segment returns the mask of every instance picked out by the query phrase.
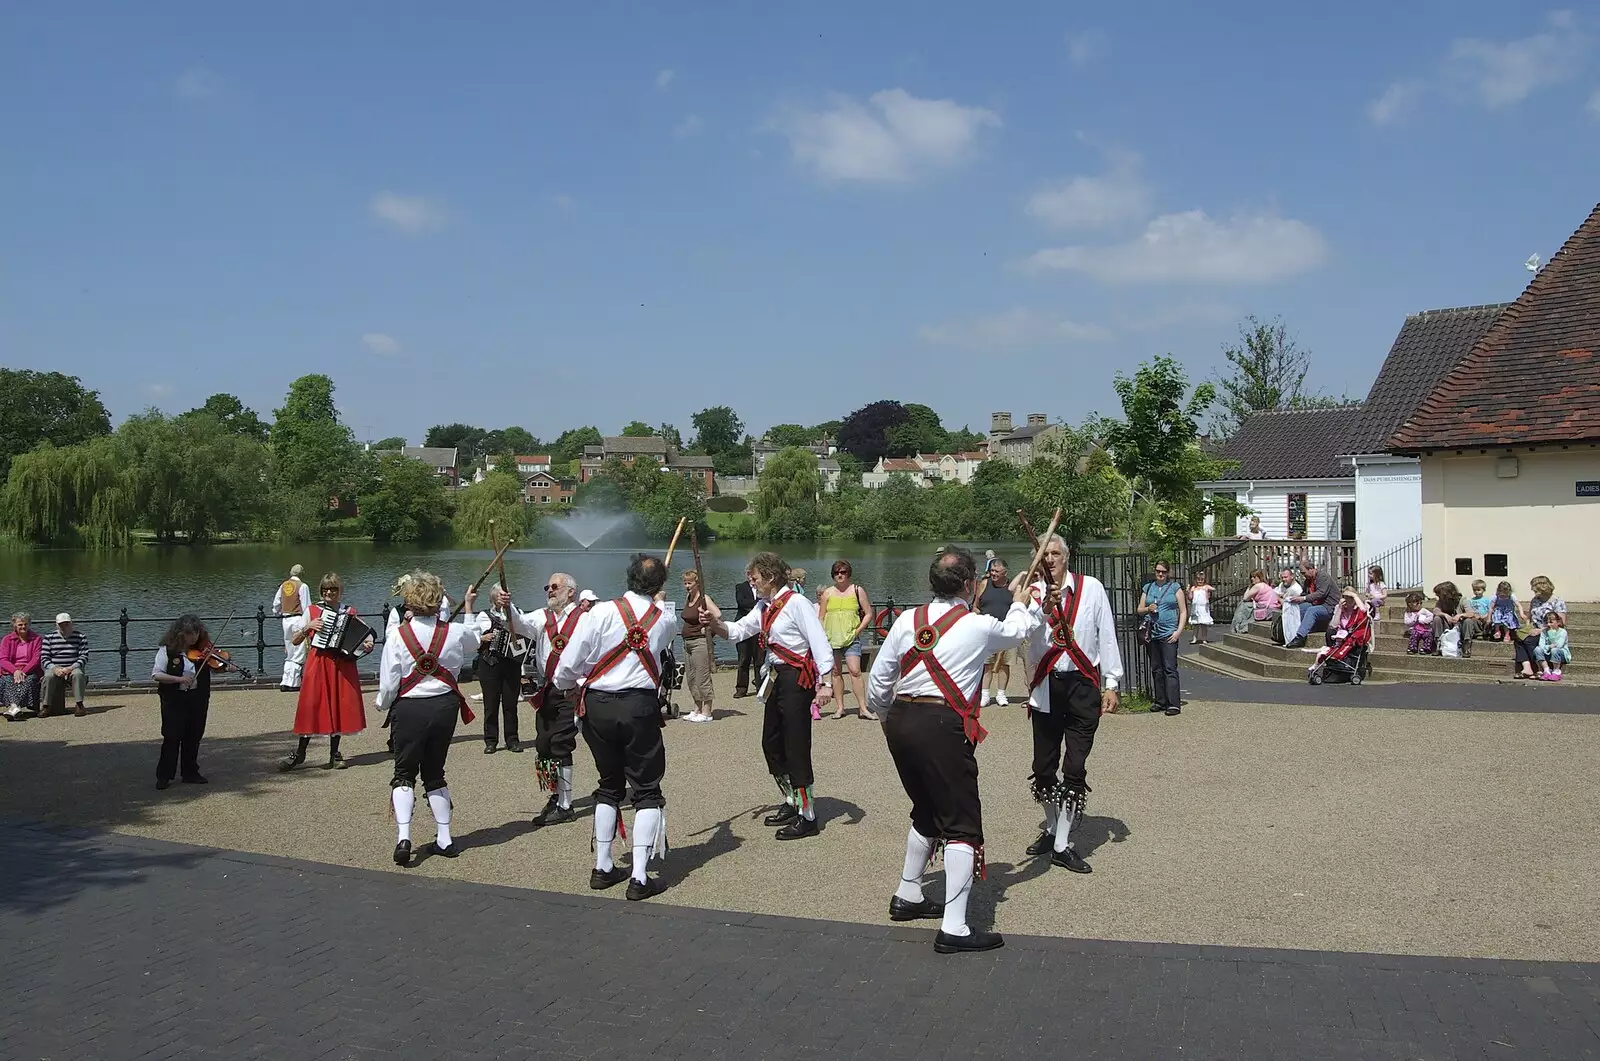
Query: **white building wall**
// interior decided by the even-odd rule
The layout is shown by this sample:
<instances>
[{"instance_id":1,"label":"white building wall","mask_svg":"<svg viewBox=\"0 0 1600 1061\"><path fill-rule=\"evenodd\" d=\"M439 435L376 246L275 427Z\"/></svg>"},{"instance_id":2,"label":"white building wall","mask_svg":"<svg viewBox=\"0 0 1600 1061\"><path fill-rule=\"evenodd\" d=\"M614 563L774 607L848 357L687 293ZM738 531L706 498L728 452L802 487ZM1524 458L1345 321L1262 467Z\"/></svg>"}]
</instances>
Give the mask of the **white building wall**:
<instances>
[{"instance_id":1,"label":"white building wall","mask_svg":"<svg viewBox=\"0 0 1600 1061\"><path fill-rule=\"evenodd\" d=\"M1357 552L1361 562L1366 563L1415 538L1422 534L1422 476L1420 463L1414 458L1375 456L1353 457L1355 468L1355 498L1357 506Z\"/></svg>"},{"instance_id":2,"label":"white building wall","mask_svg":"<svg viewBox=\"0 0 1600 1061\"><path fill-rule=\"evenodd\" d=\"M1305 494L1307 499L1306 540L1336 540L1339 536L1340 503L1357 501L1354 478L1348 479L1289 480L1266 480L1230 482L1220 481L1201 485L1204 495L1208 497L1216 493L1233 492L1238 502L1260 517L1261 527L1268 539L1280 540L1289 538L1289 495ZM1217 537L1230 537L1244 532L1249 526L1249 515L1239 518L1236 528L1212 528L1211 533ZM1362 510L1357 502L1357 528L1359 533Z\"/></svg>"}]
</instances>

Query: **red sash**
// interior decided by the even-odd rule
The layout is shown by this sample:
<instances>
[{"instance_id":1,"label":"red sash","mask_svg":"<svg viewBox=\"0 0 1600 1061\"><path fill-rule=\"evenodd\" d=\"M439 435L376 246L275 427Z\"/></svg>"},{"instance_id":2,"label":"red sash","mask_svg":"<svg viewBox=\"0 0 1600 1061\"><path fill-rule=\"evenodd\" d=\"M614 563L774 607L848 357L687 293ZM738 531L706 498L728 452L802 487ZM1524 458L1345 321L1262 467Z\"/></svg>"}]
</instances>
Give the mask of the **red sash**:
<instances>
[{"instance_id":1,"label":"red sash","mask_svg":"<svg viewBox=\"0 0 1600 1061\"><path fill-rule=\"evenodd\" d=\"M412 657L414 669L401 681L397 698L404 696L427 678L433 678L447 685L458 700L461 721L465 724L473 723L475 716L459 688L454 674L439 666L438 654L444 646L448 635L448 623L436 620L434 632L427 650L423 649L407 621L403 621L397 629L398 635Z\"/></svg>"},{"instance_id":2,"label":"red sash","mask_svg":"<svg viewBox=\"0 0 1600 1061\"><path fill-rule=\"evenodd\" d=\"M957 602L936 622L929 624L929 604L918 607L914 617L915 632L912 647L902 656L900 674L902 681L919 665L923 665L947 702L961 717L966 738L974 745L981 742L988 734L979 721L980 707L977 689L970 695L962 691L935 654L934 649L939 641L969 611L964 603Z\"/></svg>"},{"instance_id":3,"label":"red sash","mask_svg":"<svg viewBox=\"0 0 1600 1061\"><path fill-rule=\"evenodd\" d=\"M1094 682L1098 689L1100 682L1098 668L1089 660L1074 636L1074 624L1082 594L1082 575L1074 575L1074 589L1064 595L1061 608L1053 609L1046 617L1049 623L1051 642L1035 669L1030 682L1030 691L1037 689L1049 676L1062 655L1066 654L1081 673Z\"/></svg>"},{"instance_id":4,"label":"red sash","mask_svg":"<svg viewBox=\"0 0 1600 1061\"><path fill-rule=\"evenodd\" d=\"M761 645L775 655L780 662L800 671L799 684L801 688L815 688L820 676L819 668L808 650L804 655L770 640L770 631L777 616L795 594L791 591L769 604L761 618Z\"/></svg>"},{"instance_id":5,"label":"red sash","mask_svg":"<svg viewBox=\"0 0 1600 1061\"><path fill-rule=\"evenodd\" d=\"M629 602L623 597L613 601L625 626L625 638L597 661L580 687L577 696L575 712L579 718L585 715L584 695L590 683L617 666L630 652L634 653L655 686L659 689L661 678L657 661L650 649L648 634L662 614L658 606L653 603L642 618L636 618Z\"/></svg>"},{"instance_id":6,"label":"red sash","mask_svg":"<svg viewBox=\"0 0 1600 1061\"><path fill-rule=\"evenodd\" d=\"M581 616L588 610L588 602L577 602L559 627L554 614L546 608L545 629L551 649L544 666L544 682L529 701L537 710L543 707L553 682L556 668Z\"/></svg>"}]
</instances>

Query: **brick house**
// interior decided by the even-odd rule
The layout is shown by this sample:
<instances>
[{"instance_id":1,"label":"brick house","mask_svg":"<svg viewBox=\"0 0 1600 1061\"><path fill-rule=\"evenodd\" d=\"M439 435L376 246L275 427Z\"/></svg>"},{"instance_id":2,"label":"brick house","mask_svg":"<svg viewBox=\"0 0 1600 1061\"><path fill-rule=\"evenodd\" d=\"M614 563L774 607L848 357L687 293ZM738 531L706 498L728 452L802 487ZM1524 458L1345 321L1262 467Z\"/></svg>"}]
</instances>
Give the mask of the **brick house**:
<instances>
[{"instance_id":1,"label":"brick house","mask_svg":"<svg viewBox=\"0 0 1600 1061\"><path fill-rule=\"evenodd\" d=\"M605 437L599 446L586 446L580 459L580 483L586 483L599 473L606 460L617 459L628 465L645 462L651 462L664 469L679 473L686 479L700 484L706 497L711 497L714 491L714 462L712 457L682 455L659 436L615 436Z\"/></svg>"},{"instance_id":2,"label":"brick house","mask_svg":"<svg viewBox=\"0 0 1600 1061\"><path fill-rule=\"evenodd\" d=\"M398 455L421 461L432 469L436 477L444 481L447 488L454 489L459 486L459 471L457 467L457 448L418 447L407 446L399 450L382 450L374 451L377 457Z\"/></svg>"},{"instance_id":3,"label":"brick house","mask_svg":"<svg viewBox=\"0 0 1600 1061\"><path fill-rule=\"evenodd\" d=\"M546 470L529 475L524 481L523 494L525 503L545 507L570 505L576 490L576 484L573 480L559 479Z\"/></svg>"}]
</instances>

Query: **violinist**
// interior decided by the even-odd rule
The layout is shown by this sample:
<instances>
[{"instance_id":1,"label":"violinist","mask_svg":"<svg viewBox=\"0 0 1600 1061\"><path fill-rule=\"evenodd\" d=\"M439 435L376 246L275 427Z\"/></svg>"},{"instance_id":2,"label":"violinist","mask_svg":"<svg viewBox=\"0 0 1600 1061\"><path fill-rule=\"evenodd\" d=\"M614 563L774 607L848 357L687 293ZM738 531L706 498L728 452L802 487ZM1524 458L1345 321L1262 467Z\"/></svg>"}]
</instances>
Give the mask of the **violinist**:
<instances>
[{"instance_id":1,"label":"violinist","mask_svg":"<svg viewBox=\"0 0 1600 1061\"><path fill-rule=\"evenodd\" d=\"M210 665L190 658L191 653L198 655L199 646L209 644L208 632L197 616L187 613L175 621L164 635L154 659L151 677L156 682L160 705L162 744L157 766L156 789L165 790L180 770L183 783L204 784L208 781L199 771L197 759L198 746L205 732L210 692Z\"/></svg>"},{"instance_id":2,"label":"violinist","mask_svg":"<svg viewBox=\"0 0 1600 1061\"><path fill-rule=\"evenodd\" d=\"M278 762L280 771L289 771L303 763L312 735L328 735L330 746L329 769L343 769L346 764L340 752L341 735L361 732L366 725L357 664L353 658L321 650L311 644L304 668L293 730L299 737L297 748ZM312 638L327 620L331 621L342 609L342 581L336 573L327 573L319 583L319 603L311 605L291 634L291 642L298 646ZM374 646L373 638L369 636L359 650L364 654Z\"/></svg>"}]
</instances>

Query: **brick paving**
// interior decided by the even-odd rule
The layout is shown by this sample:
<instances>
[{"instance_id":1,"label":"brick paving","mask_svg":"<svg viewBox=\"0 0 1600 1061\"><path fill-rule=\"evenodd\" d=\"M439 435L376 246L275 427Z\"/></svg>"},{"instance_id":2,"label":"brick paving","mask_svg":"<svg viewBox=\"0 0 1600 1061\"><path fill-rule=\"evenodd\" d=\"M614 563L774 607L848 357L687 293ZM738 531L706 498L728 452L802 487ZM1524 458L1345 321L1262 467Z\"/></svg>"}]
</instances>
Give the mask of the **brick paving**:
<instances>
[{"instance_id":1,"label":"brick paving","mask_svg":"<svg viewBox=\"0 0 1600 1061\"><path fill-rule=\"evenodd\" d=\"M643 904L320 864L14 820L0 826L0 937L6 986L0 994L0 1059L447 1057L460 1060L512 1058L914 1058L1257 1059L1564 1059L1600 1059L1600 965L1233 948L1011 936L1005 949L986 955L936 957L930 931Z\"/></svg>"}]
</instances>

